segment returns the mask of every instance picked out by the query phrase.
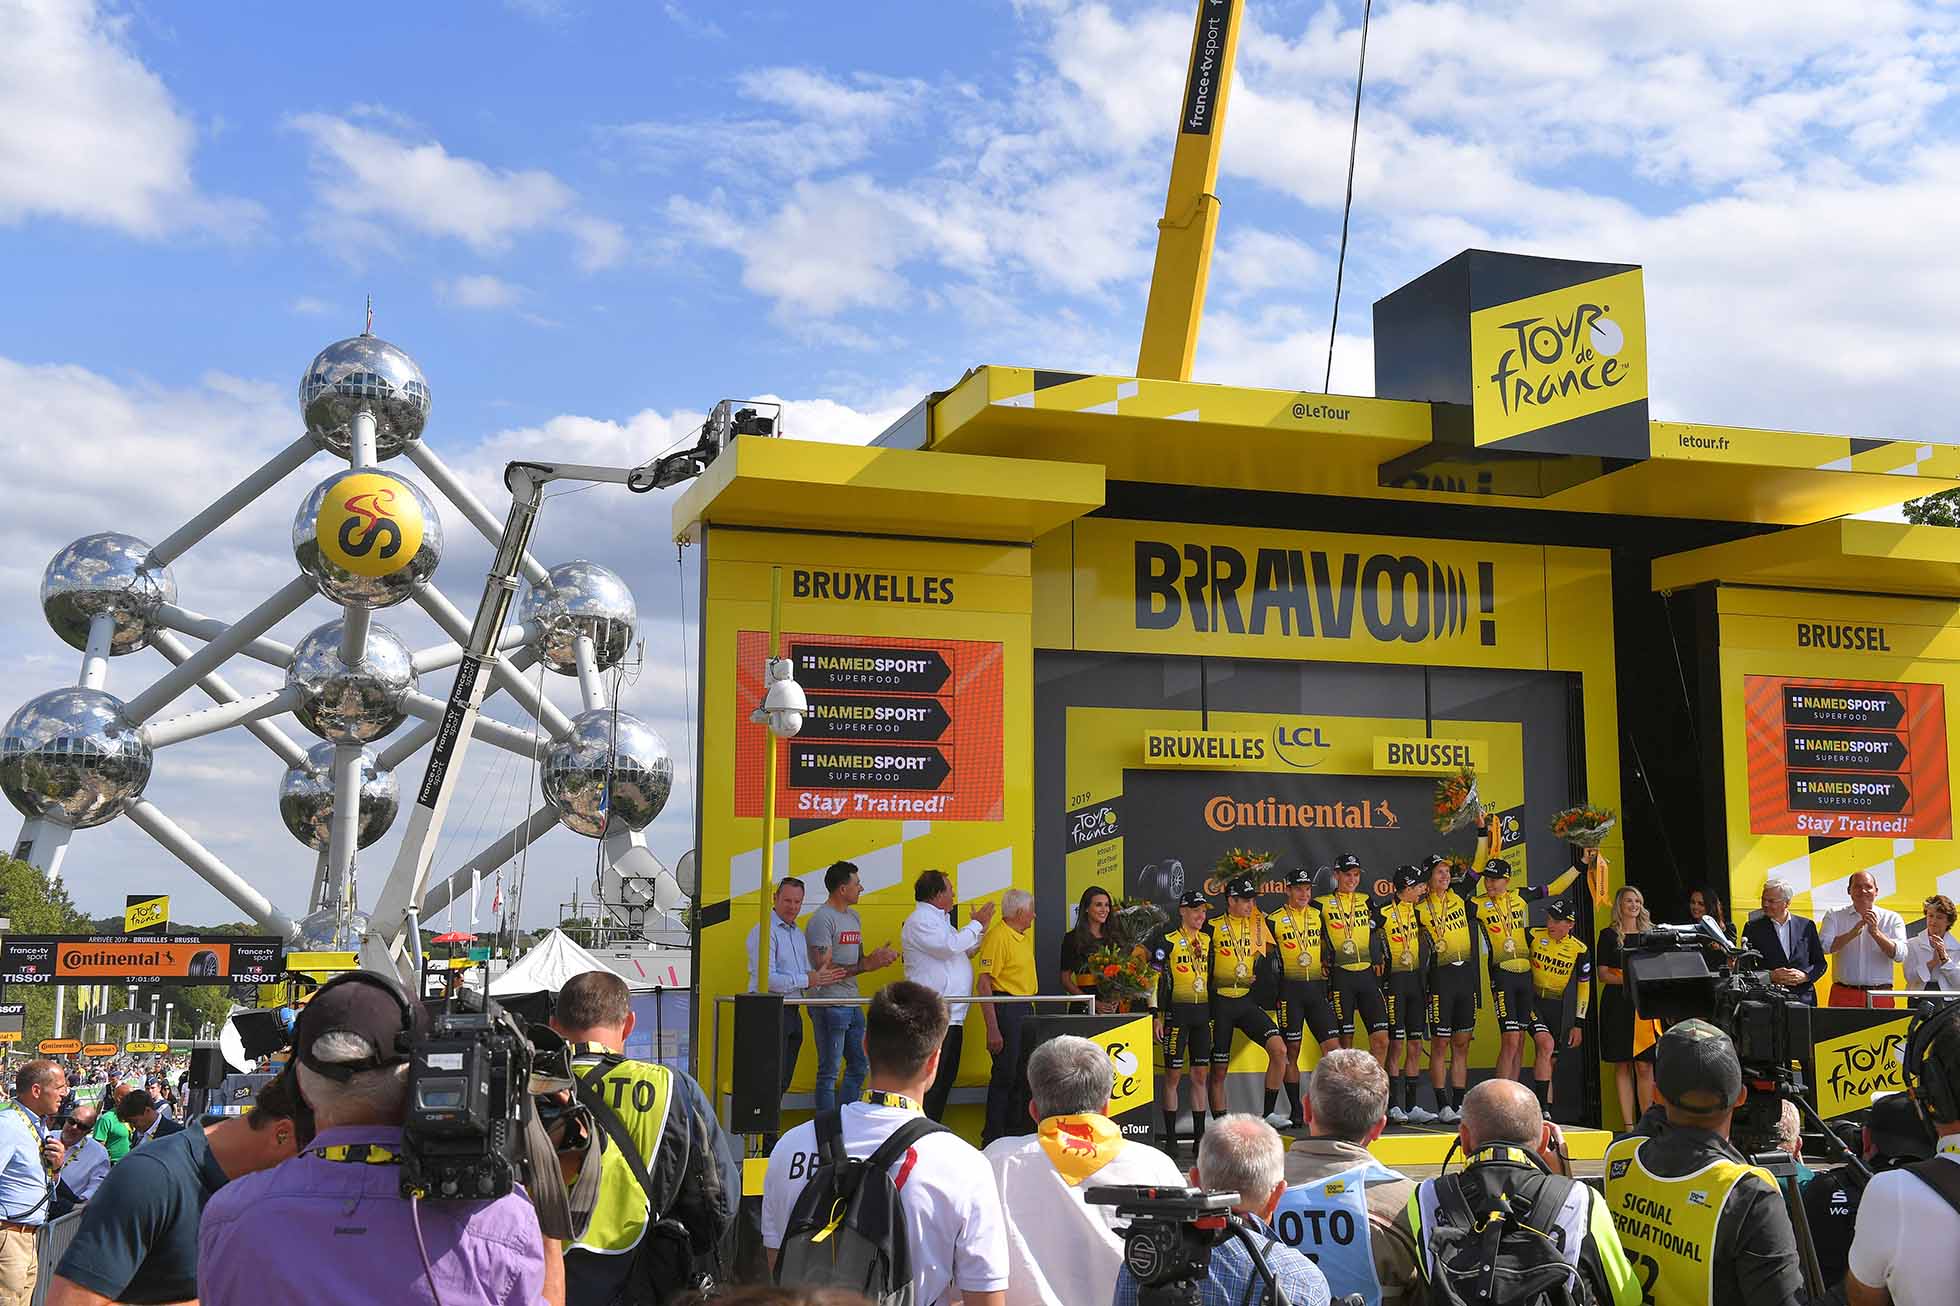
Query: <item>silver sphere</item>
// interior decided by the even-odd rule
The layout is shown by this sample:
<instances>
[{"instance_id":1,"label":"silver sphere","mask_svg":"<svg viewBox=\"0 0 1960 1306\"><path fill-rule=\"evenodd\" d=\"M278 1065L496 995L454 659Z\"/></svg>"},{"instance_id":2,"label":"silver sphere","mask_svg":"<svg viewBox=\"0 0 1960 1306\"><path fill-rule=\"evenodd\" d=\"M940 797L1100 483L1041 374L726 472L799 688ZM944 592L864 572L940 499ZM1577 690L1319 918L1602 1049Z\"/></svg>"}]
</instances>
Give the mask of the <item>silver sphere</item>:
<instances>
[{"instance_id":1,"label":"silver sphere","mask_svg":"<svg viewBox=\"0 0 1960 1306\"><path fill-rule=\"evenodd\" d=\"M328 849L336 797L333 773L335 744L322 742L309 749L305 761L288 769L280 781L278 803L280 814L288 830L305 846L317 851ZM357 848L372 846L390 827L400 807L400 786L395 771L377 769L375 755L363 747Z\"/></svg>"},{"instance_id":2,"label":"silver sphere","mask_svg":"<svg viewBox=\"0 0 1960 1306\"><path fill-rule=\"evenodd\" d=\"M419 683L407 645L394 632L376 622L370 626L363 657L357 667L349 668L340 659L342 621L336 620L314 629L297 644L285 684L301 691L301 702L294 712L308 729L333 743L367 743L391 733L403 719L402 701Z\"/></svg>"},{"instance_id":3,"label":"silver sphere","mask_svg":"<svg viewBox=\"0 0 1960 1306\"><path fill-rule=\"evenodd\" d=\"M413 482L386 472L345 470L332 475L313 489L302 503L292 523L291 538L294 555L302 572L312 579L321 595L331 601L375 609L389 607L406 599L433 576L442 556L443 536L440 516L430 498ZM363 476L384 481L399 494L392 512L398 534L409 517L419 514L419 528L410 530L416 541L395 538L393 545L407 555L390 557L380 564L389 568L383 575L361 574L326 554L319 540L319 520L332 492L345 481ZM390 540L367 541L368 531L359 532L362 543L376 549L388 549ZM344 511L337 514L344 522L350 518Z\"/></svg>"},{"instance_id":4,"label":"silver sphere","mask_svg":"<svg viewBox=\"0 0 1960 1306\"><path fill-rule=\"evenodd\" d=\"M673 763L664 740L651 726L626 713L600 707L575 716L570 733L553 744L542 760L541 786L545 798L557 809L562 825L594 839L611 832L644 829L664 808L673 783Z\"/></svg>"},{"instance_id":5,"label":"silver sphere","mask_svg":"<svg viewBox=\"0 0 1960 1306\"><path fill-rule=\"evenodd\" d=\"M176 601L177 590L171 569L147 563L150 546L130 534L105 532L81 537L56 554L45 571L41 588L41 601L45 617L56 634L75 649L85 649L93 616L109 613L116 622L108 651L112 656L138 651L148 646L156 631L155 614L160 604Z\"/></svg>"},{"instance_id":6,"label":"silver sphere","mask_svg":"<svg viewBox=\"0 0 1960 1306\"><path fill-rule=\"evenodd\" d=\"M538 621L541 630L539 652L546 665L560 674L576 675L574 643L579 634L592 637L597 664L602 671L624 660L633 642L637 616L635 600L625 582L612 570L591 561L577 560L549 569L546 585L527 588L519 607L519 621Z\"/></svg>"},{"instance_id":7,"label":"silver sphere","mask_svg":"<svg viewBox=\"0 0 1960 1306\"><path fill-rule=\"evenodd\" d=\"M30 818L42 818L73 829L93 828L113 819L141 794L151 775L154 754L137 729L123 718L124 702L103 691L78 687L53 690L30 700L13 714L0 737L0 786L17 809Z\"/></svg>"},{"instance_id":8,"label":"silver sphere","mask_svg":"<svg viewBox=\"0 0 1960 1306\"><path fill-rule=\"evenodd\" d=\"M345 910L329 904L308 915L298 923L299 949L307 951L358 951L369 928L369 914L355 910Z\"/></svg>"},{"instance_id":9,"label":"silver sphere","mask_svg":"<svg viewBox=\"0 0 1960 1306\"><path fill-rule=\"evenodd\" d=\"M366 334L332 343L315 356L299 386L299 401L307 430L321 446L345 458L351 450L350 426L356 412L371 411L376 418L376 454L381 460L393 457L421 436L430 406L430 393L422 370L404 351L384 340Z\"/></svg>"}]
</instances>

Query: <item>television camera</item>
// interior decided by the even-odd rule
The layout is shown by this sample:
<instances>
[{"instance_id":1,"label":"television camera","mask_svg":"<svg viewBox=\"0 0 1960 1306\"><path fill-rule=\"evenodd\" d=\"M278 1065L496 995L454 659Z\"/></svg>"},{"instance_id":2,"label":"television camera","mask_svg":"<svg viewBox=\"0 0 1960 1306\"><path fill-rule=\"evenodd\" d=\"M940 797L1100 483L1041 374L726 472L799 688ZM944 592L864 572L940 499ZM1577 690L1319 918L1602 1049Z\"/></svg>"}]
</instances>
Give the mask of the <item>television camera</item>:
<instances>
[{"instance_id":1,"label":"television camera","mask_svg":"<svg viewBox=\"0 0 1960 1306\"><path fill-rule=\"evenodd\" d=\"M1270 1306L1287 1306L1288 1300L1245 1221L1233 1212L1240 1195L1188 1187L1157 1187L1137 1185L1103 1185L1085 1190L1084 1200L1091 1204L1117 1207L1116 1214L1131 1221L1124 1231L1124 1262L1137 1282L1139 1306L1196 1306L1204 1297L1200 1286L1209 1276L1213 1250L1236 1238L1249 1254L1260 1296L1246 1299ZM1363 1298L1355 1293L1335 1300L1331 1306L1360 1306Z\"/></svg>"}]
</instances>

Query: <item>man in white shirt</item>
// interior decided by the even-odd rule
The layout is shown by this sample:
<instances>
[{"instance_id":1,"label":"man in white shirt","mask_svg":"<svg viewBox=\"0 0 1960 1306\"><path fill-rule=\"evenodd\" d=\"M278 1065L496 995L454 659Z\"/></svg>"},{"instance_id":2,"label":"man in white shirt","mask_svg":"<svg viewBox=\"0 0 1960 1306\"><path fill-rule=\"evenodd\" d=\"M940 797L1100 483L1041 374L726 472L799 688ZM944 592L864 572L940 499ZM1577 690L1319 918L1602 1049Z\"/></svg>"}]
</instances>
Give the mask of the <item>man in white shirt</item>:
<instances>
[{"instance_id":1,"label":"man in white shirt","mask_svg":"<svg viewBox=\"0 0 1960 1306\"><path fill-rule=\"evenodd\" d=\"M1906 953L1906 933L1903 918L1897 913L1876 906L1877 884L1871 872L1861 871L1851 876L1847 886L1851 904L1826 914L1820 928L1822 946L1833 960L1833 978L1828 1005L1835 1007L1867 1007L1893 1008L1894 998L1869 998L1869 990L1896 988L1896 966Z\"/></svg>"},{"instance_id":2,"label":"man in white shirt","mask_svg":"<svg viewBox=\"0 0 1960 1306\"><path fill-rule=\"evenodd\" d=\"M966 927L954 929L949 914L954 904L954 891L944 871L926 870L915 880L915 908L904 924L900 937L906 978L936 993L949 1004L949 1022L938 1073L923 1097L926 1116L942 1121L946 1104L957 1077L968 1004L956 1000L973 994L973 972L970 960L996 910L993 903L984 903L974 909Z\"/></svg>"},{"instance_id":3,"label":"man in white shirt","mask_svg":"<svg viewBox=\"0 0 1960 1306\"><path fill-rule=\"evenodd\" d=\"M109 1172L111 1162L106 1148L91 1136L98 1114L96 1106L78 1105L62 1121L61 1139L68 1150L59 1178L51 1212L55 1217L89 1200Z\"/></svg>"},{"instance_id":4,"label":"man in white shirt","mask_svg":"<svg viewBox=\"0 0 1960 1306\"><path fill-rule=\"evenodd\" d=\"M810 984L826 985L846 977L843 967L828 965L814 969L810 966L806 942L796 923L805 897L805 885L796 877L786 877L776 886L770 919L769 990L787 999L802 998ZM803 1040L802 1008L785 1003L782 1020L782 1066L780 1091L787 1092ZM746 942L751 990L755 989L759 927L751 927Z\"/></svg>"},{"instance_id":5,"label":"man in white shirt","mask_svg":"<svg viewBox=\"0 0 1960 1306\"><path fill-rule=\"evenodd\" d=\"M1009 1277L1007 1243L1001 1201L990 1166L980 1152L947 1130L923 1136L891 1171L903 1212L917 1306L936 1306L956 1296L967 1306L1004 1306ZM936 1074L947 1027L946 1007L936 994L911 981L900 981L875 994L866 1016L865 1042L869 1065L866 1100L838 1106L843 1147L852 1158L869 1157L888 1136L921 1113L919 1101ZM773 1270L795 1202L819 1165L815 1122L805 1122L785 1134L770 1154L762 1203L761 1234Z\"/></svg>"},{"instance_id":6,"label":"man in white shirt","mask_svg":"<svg viewBox=\"0 0 1960 1306\"><path fill-rule=\"evenodd\" d=\"M1946 895L1935 895L1925 900L1923 905L1926 930L1910 939L1905 960L1905 986L1909 989L1932 989L1948 992L1960 991L1960 948L1950 934L1957 915L1955 905Z\"/></svg>"},{"instance_id":7,"label":"man in white shirt","mask_svg":"<svg viewBox=\"0 0 1960 1306\"><path fill-rule=\"evenodd\" d=\"M1036 1135L1001 1137L984 1150L999 1185L1006 1225L1009 1266L1008 1306L1073 1306L1111 1301L1124 1244L1114 1206L1087 1205L1082 1193L1098 1185L1182 1186L1185 1179L1172 1159L1151 1146L1126 1140L1107 1115L1115 1071L1107 1051L1087 1039L1064 1035L1044 1043L1029 1056L1030 1113L1040 1126Z\"/></svg>"},{"instance_id":8,"label":"man in white shirt","mask_svg":"<svg viewBox=\"0 0 1960 1306\"><path fill-rule=\"evenodd\" d=\"M1917 1017L1906 1046L1923 1048L1919 1074L1907 1074L1907 1089L1938 1136L1936 1157L1910 1167L1882 1172L1871 1179L1857 1208L1856 1225L1844 1287L1848 1306L1947 1306L1955 1300L1957 1279L1954 1249L1960 1245L1960 1170L1947 1169L1939 1189L1917 1172L1921 1167L1960 1167L1960 1004L1944 1003L1936 1013Z\"/></svg>"}]
</instances>

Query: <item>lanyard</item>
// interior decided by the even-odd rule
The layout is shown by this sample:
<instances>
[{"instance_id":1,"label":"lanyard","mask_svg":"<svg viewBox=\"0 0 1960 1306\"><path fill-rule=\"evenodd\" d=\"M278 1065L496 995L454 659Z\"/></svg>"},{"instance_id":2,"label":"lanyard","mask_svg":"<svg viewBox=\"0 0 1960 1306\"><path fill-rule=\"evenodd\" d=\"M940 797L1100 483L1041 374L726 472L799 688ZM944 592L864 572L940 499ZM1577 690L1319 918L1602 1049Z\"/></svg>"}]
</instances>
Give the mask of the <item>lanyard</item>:
<instances>
[{"instance_id":1,"label":"lanyard","mask_svg":"<svg viewBox=\"0 0 1960 1306\"><path fill-rule=\"evenodd\" d=\"M332 1145L311 1149L309 1153L329 1162L353 1164L384 1165L400 1164L400 1152L382 1145L370 1143Z\"/></svg>"},{"instance_id":2,"label":"lanyard","mask_svg":"<svg viewBox=\"0 0 1960 1306\"><path fill-rule=\"evenodd\" d=\"M862 1100L870 1104L902 1110L915 1114L923 1114L920 1104L904 1095L880 1090L869 1090L864 1093Z\"/></svg>"}]
</instances>

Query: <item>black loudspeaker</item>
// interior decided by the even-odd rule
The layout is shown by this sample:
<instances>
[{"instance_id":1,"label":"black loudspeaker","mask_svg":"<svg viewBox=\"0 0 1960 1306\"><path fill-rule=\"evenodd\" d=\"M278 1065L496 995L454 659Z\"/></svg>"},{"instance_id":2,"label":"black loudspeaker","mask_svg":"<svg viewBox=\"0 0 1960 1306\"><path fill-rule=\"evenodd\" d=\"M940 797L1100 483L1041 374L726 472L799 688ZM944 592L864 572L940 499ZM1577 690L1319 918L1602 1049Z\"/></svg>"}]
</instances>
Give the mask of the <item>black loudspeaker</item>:
<instances>
[{"instance_id":1,"label":"black loudspeaker","mask_svg":"<svg viewBox=\"0 0 1960 1306\"><path fill-rule=\"evenodd\" d=\"M190 1077L189 1088L207 1090L217 1088L229 1072L220 1050L215 1047L201 1047L192 1050L189 1068Z\"/></svg>"},{"instance_id":2,"label":"black loudspeaker","mask_svg":"<svg viewBox=\"0 0 1960 1306\"><path fill-rule=\"evenodd\" d=\"M289 1044L290 1038L277 1009L254 1009L235 1012L229 1020L238 1032L245 1056L255 1059L280 1050Z\"/></svg>"},{"instance_id":3,"label":"black loudspeaker","mask_svg":"<svg viewBox=\"0 0 1960 1306\"><path fill-rule=\"evenodd\" d=\"M778 1132L781 1101L784 1001L780 994L754 993L735 996L730 1117L730 1132L767 1134Z\"/></svg>"}]
</instances>

